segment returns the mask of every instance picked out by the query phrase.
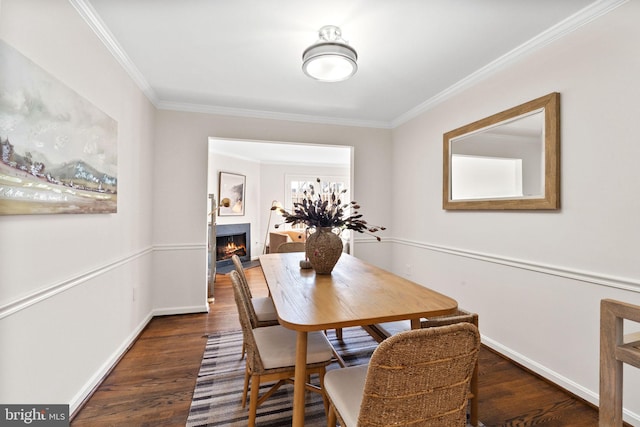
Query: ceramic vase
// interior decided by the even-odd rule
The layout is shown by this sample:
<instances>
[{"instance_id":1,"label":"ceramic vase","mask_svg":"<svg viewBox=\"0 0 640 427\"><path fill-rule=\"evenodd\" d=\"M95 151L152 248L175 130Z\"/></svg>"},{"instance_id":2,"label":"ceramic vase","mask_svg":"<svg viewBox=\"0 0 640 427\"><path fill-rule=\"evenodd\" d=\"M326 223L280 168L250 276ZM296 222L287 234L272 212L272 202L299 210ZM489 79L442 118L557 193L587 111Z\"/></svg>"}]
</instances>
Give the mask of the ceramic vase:
<instances>
[{"instance_id":1,"label":"ceramic vase","mask_svg":"<svg viewBox=\"0 0 640 427\"><path fill-rule=\"evenodd\" d=\"M317 274L330 274L341 256L343 248L342 240L339 235L333 232L331 228L319 228L307 238L306 245L306 255L311 265Z\"/></svg>"}]
</instances>

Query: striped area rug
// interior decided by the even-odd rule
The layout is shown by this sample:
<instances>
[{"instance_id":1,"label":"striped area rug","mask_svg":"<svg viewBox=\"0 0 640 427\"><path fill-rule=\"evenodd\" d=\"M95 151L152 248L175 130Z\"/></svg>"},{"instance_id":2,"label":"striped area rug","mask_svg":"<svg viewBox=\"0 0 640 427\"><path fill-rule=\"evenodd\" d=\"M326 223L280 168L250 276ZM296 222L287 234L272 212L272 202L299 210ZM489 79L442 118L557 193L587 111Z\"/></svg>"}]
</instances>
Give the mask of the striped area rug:
<instances>
[{"instance_id":1,"label":"striped area rug","mask_svg":"<svg viewBox=\"0 0 640 427\"><path fill-rule=\"evenodd\" d=\"M238 332L222 333L209 336L197 381L186 427L209 427L218 426L247 427L248 407L241 408L241 400L244 377L244 360L240 358L242 343L242 333ZM367 363L377 344L361 327L343 329L343 341L336 340L335 331L328 331L328 338L348 366ZM291 425L293 393L293 385L286 384L258 408L256 424L261 427L278 427ZM326 417L322 400L319 394L306 392L305 427L326 427ZM339 364L333 363L327 369L339 369ZM261 389L261 393L268 389L268 385Z\"/></svg>"},{"instance_id":2,"label":"striped area rug","mask_svg":"<svg viewBox=\"0 0 640 427\"><path fill-rule=\"evenodd\" d=\"M210 335L206 346L202 364L198 377L186 427L217 426L247 426L248 405L242 409L241 400L244 377L244 360L240 359L242 343L242 335L240 331ZM377 344L361 327L343 329L343 342L336 340L334 331L328 331L328 337L348 366L366 363ZM273 427L291 425L293 393L293 386L288 384L283 386L259 407L257 413L257 425L261 427ZM321 396L316 393L306 393L305 426L314 427L326 427L326 418ZM335 362L327 368L336 370L340 366ZM269 387L265 385L261 393Z\"/></svg>"}]
</instances>

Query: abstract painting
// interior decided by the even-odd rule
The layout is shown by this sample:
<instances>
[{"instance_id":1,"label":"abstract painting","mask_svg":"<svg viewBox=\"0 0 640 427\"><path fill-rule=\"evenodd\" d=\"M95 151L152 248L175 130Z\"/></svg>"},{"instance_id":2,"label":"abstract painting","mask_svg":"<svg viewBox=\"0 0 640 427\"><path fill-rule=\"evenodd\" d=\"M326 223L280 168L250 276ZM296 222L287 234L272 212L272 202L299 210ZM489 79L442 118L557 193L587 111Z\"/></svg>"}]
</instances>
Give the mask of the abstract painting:
<instances>
[{"instance_id":1,"label":"abstract painting","mask_svg":"<svg viewBox=\"0 0 640 427\"><path fill-rule=\"evenodd\" d=\"M115 213L117 209L117 122L70 88L0 39L0 215L78 213Z\"/></svg>"},{"instance_id":2,"label":"abstract painting","mask_svg":"<svg viewBox=\"0 0 640 427\"><path fill-rule=\"evenodd\" d=\"M244 203L245 181L245 176L242 175L224 172L220 172L219 181L219 191L220 197L219 216L240 216L244 215Z\"/></svg>"}]
</instances>

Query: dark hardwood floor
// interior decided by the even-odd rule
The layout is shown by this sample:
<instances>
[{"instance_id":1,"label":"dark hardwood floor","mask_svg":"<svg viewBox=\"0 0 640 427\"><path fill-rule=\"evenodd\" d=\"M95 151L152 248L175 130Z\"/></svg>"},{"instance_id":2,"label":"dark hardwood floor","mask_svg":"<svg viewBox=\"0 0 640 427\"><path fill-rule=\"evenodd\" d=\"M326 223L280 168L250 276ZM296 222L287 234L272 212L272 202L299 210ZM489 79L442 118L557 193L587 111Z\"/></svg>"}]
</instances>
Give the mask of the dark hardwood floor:
<instances>
[{"instance_id":1,"label":"dark hardwood floor","mask_svg":"<svg viewBox=\"0 0 640 427\"><path fill-rule=\"evenodd\" d=\"M191 398L204 349L207 334L220 331L240 330L229 277L218 274L215 287L215 303L211 304L210 313L159 317L153 319L134 344L72 420L71 426L184 426L189 410ZM479 419L487 426L540 426L589 427L598 425L598 413L596 409L521 368L483 346L480 353L479 370ZM266 295L267 291L260 267L245 271L255 295Z\"/></svg>"}]
</instances>

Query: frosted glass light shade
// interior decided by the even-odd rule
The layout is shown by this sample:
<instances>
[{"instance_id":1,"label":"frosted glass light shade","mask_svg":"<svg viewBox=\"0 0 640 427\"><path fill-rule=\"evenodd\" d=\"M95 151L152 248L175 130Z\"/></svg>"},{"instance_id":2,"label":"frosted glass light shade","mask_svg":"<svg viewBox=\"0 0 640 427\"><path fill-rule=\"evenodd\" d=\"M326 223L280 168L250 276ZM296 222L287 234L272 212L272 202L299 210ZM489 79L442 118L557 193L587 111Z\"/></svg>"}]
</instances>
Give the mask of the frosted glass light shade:
<instances>
[{"instance_id":1,"label":"frosted glass light shade","mask_svg":"<svg viewBox=\"0 0 640 427\"><path fill-rule=\"evenodd\" d=\"M352 76L357 70L357 54L354 48L348 45L341 37L341 33L339 28L334 26L325 26L320 31L320 39L316 43L305 50L303 54L303 63L302 68L305 74L314 79L327 82L335 82L345 80Z\"/></svg>"}]
</instances>

